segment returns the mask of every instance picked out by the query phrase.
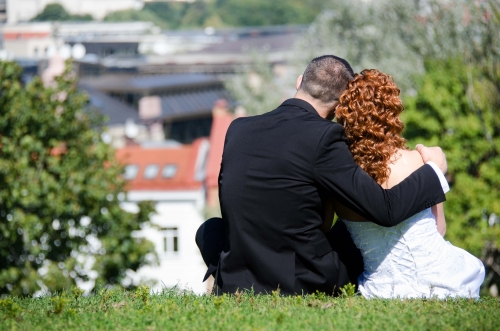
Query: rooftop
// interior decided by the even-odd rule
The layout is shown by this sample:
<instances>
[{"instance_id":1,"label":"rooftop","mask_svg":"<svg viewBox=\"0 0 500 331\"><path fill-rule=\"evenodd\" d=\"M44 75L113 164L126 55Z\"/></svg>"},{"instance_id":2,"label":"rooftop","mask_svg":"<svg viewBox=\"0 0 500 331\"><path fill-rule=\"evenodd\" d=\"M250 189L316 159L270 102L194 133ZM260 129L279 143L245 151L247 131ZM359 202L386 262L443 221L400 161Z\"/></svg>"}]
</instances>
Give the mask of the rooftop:
<instances>
[{"instance_id":1,"label":"rooftop","mask_svg":"<svg viewBox=\"0 0 500 331\"><path fill-rule=\"evenodd\" d=\"M102 76L95 78L81 78L81 86L89 86L95 89L108 92L127 92L138 91L152 93L157 90L167 91L168 90L176 90L191 87L204 87L217 85L221 86L222 83L214 76L202 74L175 74L171 75L158 75L138 76L110 75Z\"/></svg>"},{"instance_id":2,"label":"rooftop","mask_svg":"<svg viewBox=\"0 0 500 331\"><path fill-rule=\"evenodd\" d=\"M129 180L129 184L128 188L133 191L175 191L198 190L202 188L205 170L205 160L207 156L209 143L207 139L203 138L197 140L190 145L177 145L160 147L129 146L116 151L117 159L121 162L126 165L125 178Z\"/></svg>"},{"instance_id":3,"label":"rooftop","mask_svg":"<svg viewBox=\"0 0 500 331\"><path fill-rule=\"evenodd\" d=\"M213 106L216 101L221 99L232 100L229 94L223 87L205 90L191 91L184 93L174 94L163 96L161 98L161 104L162 118L169 120L180 118L192 117L200 115L207 115L211 114Z\"/></svg>"},{"instance_id":4,"label":"rooftop","mask_svg":"<svg viewBox=\"0 0 500 331\"><path fill-rule=\"evenodd\" d=\"M107 95L106 94L88 86L84 86L80 87L89 95L90 102L90 106L96 109L100 113L108 118L107 125L111 125L124 124L126 120L131 119L135 122L139 122L139 116L137 111L131 107L126 104L119 101Z\"/></svg>"}]
</instances>

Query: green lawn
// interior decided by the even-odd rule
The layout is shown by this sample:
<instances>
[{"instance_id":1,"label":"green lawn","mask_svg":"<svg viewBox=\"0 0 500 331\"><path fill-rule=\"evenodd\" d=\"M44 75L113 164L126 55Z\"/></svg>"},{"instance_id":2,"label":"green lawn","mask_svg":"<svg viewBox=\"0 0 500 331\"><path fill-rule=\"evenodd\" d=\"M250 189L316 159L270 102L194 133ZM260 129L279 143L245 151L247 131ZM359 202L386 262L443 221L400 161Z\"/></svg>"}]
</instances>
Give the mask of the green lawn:
<instances>
[{"instance_id":1,"label":"green lawn","mask_svg":"<svg viewBox=\"0 0 500 331\"><path fill-rule=\"evenodd\" d=\"M206 295L181 294L170 291L150 296L147 288L140 288L137 292L111 291L103 290L98 294L82 298L77 291L56 296L36 298L9 298L0 301L0 330L267 330L500 330L500 300L492 298L449 300L366 300L360 296L340 298L335 298L318 295L284 297L277 294L253 296L246 294L218 297Z\"/></svg>"}]
</instances>

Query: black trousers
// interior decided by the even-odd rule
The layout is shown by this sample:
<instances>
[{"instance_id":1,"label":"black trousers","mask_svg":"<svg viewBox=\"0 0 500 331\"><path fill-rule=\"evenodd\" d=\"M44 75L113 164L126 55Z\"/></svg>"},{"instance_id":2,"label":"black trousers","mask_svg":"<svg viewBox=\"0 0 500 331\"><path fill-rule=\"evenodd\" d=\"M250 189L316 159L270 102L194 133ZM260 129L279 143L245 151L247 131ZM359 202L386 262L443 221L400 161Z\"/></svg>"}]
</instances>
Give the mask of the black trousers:
<instances>
[{"instance_id":1,"label":"black trousers","mask_svg":"<svg viewBox=\"0 0 500 331\"><path fill-rule=\"evenodd\" d=\"M202 224L198 230L195 239L204 261L208 268L204 281L211 275L215 276L220 254L224 248L228 244L224 229L222 218L211 218ZM339 220L326 235L333 251L337 252L341 263L345 265L348 273L349 281L357 287L358 281L358 276L365 270L361 253L354 243L344 223Z\"/></svg>"}]
</instances>

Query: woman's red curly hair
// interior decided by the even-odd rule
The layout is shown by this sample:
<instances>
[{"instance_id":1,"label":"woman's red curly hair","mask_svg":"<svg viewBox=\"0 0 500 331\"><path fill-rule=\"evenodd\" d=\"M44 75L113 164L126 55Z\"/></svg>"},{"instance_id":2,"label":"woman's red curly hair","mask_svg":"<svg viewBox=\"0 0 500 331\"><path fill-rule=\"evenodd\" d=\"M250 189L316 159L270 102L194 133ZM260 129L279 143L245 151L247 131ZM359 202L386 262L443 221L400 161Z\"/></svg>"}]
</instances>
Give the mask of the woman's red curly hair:
<instances>
[{"instance_id":1,"label":"woman's red curly hair","mask_svg":"<svg viewBox=\"0 0 500 331\"><path fill-rule=\"evenodd\" d=\"M406 149L406 141L401 135L404 128L404 124L399 117L404 108L399 97L400 92L392 77L374 69L367 70L355 75L354 79L349 83L348 88L340 97L335 114L338 122L344 126L350 149L357 164L376 181L380 184L384 183L389 177L390 173L389 162L398 149Z\"/></svg>"}]
</instances>

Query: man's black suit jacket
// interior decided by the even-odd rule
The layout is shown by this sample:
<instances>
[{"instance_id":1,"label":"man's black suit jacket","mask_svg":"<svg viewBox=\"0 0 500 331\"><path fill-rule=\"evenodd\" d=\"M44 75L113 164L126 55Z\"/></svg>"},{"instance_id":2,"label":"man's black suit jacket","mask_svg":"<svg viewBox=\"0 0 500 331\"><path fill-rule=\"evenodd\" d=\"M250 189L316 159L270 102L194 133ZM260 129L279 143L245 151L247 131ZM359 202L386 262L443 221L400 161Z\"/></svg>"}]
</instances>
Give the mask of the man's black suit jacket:
<instances>
[{"instance_id":1,"label":"man's black suit jacket","mask_svg":"<svg viewBox=\"0 0 500 331\"><path fill-rule=\"evenodd\" d=\"M252 289L256 293L269 293L279 287L282 294L299 294L319 291L332 294L335 288L343 285L340 279L338 255L333 251L320 227L323 221L325 199L332 196L353 210L382 226L394 226L419 211L446 200L436 172L428 164L422 167L401 183L389 190L384 190L355 163L345 140L342 125L321 118L309 103L300 99L289 99L275 110L262 115L236 119L229 127L226 136L219 179L219 193L224 227L229 243L220 256L216 279L220 291L233 294L236 290Z\"/></svg>"}]
</instances>

